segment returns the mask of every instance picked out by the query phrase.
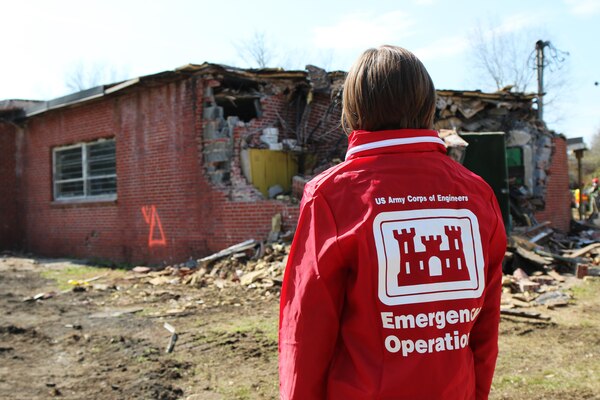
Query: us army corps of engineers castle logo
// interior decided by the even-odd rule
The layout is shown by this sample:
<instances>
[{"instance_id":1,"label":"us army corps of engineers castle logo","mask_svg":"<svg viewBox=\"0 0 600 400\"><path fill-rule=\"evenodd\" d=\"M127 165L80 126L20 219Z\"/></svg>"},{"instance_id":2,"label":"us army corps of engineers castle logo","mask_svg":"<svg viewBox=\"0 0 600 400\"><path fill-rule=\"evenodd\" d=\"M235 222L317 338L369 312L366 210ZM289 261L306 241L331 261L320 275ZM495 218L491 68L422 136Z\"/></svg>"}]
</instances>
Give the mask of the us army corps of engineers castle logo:
<instances>
[{"instance_id":1,"label":"us army corps of engineers castle logo","mask_svg":"<svg viewBox=\"0 0 600 400\"><path fill-rule=\"evenodd\" d=\"M378 297L385 305L395 305L480 297L484 288L484 263L478 222L477 217L468 209L426 209L380 213L375 218L373 228L378 260Z\"/></svg>"}]
</instances>

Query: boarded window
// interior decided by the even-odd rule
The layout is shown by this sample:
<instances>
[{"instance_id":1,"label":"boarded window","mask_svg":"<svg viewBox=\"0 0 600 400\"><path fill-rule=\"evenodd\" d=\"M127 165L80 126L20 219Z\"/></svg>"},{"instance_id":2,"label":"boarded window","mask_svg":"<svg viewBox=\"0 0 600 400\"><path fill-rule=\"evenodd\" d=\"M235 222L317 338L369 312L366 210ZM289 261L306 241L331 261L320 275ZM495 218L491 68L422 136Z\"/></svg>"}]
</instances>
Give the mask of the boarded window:
<instances>
[{"instance_id":1,"label":"boarded window","mask_svg":"<svg viewBox=\"0 0 600 400\"><path fill-rule=\"evenodd\" d=\"M117 183L116 168L115 139L104 140L99 141L56 148L53 150L54 176L54 199L58 200L91 198L98 199L116 199L116 187Z\"/></svg>"}]
</instances>

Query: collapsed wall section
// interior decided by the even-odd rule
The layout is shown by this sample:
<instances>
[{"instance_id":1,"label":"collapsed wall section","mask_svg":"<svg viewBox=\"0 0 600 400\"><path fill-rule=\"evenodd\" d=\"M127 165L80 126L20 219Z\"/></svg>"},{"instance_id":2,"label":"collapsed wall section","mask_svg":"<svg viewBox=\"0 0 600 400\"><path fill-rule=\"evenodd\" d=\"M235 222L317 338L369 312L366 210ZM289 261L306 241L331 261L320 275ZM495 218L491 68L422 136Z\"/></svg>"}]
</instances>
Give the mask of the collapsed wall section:
<instances>
[{"instance_id":1,"label":"collapsed wall section","mask_svg":"<svg viewBox=\"0 0 600 400\"><path fill-rule=\"evenodd\" d=\"M271 220L274 215L280 214L282 218L281 233L295 229L298 213L298 205L286 197L278 200L264 195L252 183L244 164L249 148L268 149L268 145L259 140L265 129L281 128L282 121L289 121L288 98L290 83L286 82L277 85L250 83L246 82L235 90L226 79L218 80L210 76L203 76L204 86L202 94L202 116L199 137L202 142L200 156L203 172L211 189L206 195L206 205L212 210L207 218L208 227L205 233L208 250L214 251L251 238L258 240L265 240L272 229Z\"/></svg>"},{"instance_id":2,"label":"collapsed wall section","mask_svg":"<svg viewBox=\"0 0 600 400\"><path fill-rule=\"evenodd\" d=\"M553 164L554 146L556 134L548 129L545 124L537 119L536 110L532 107L535 95L524 94L502 91L491 93L439 90L437 99L435 129L452 129L461 132L504 132L509 169L509 182L511 206L511 213L516 224L530 224L536 212L544 210L549 197L550 171ZM557 205L552 202L550 210ZM556 210L562 215L564 210ZM561 160L562 153L557 159Z\"/></svg>"}]
</instances>

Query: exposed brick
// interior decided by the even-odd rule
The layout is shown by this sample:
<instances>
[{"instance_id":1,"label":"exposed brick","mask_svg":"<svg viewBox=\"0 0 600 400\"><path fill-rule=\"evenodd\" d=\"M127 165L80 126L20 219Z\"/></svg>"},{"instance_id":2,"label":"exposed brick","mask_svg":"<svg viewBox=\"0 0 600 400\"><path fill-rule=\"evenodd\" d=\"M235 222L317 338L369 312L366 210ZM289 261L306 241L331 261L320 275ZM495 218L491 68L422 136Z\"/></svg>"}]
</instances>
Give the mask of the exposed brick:
<instances>
[{"instance_id":1,"label":"exposed brick","mask_svg":"<svg viewBox=\"0 0 600 400\"><path fill-rule=\"evenodd\" d=\"M282 230L294 230L298 216L298 204L265 199L243 176L239 157L243 141L259 137L265 127L278 127L281 138L294 138L297 131L297 106L290 102L289 92L281 91L261 97L263 116L244 124L231 125L230 136L222 139L203 134L208 121L203 118L203 108L214 100L211 87L219 87L219 81L193 76L173 82L132 88L75 106L59 108L29 118L21 131L12 124L0 123L0 149L4 155L0 160L0 248L22 248L41 255L99 258L136 263L180 262L190 257L200 257L250 238L265 239L270 231L272 215L282 213ZM117 200L112 202L57 204L52 197L52 148L110 137L115 137L117 160ZM321 158L343 157L348 140L339 127L340 106L329 107L332 101L327 94L315 93L309 106L304 134L312 133L313 148L307 150ZM570 216L565 140L557 138L554 143L555 151L544 212L537 214L540 220L550 219L556 229L567 230ZM226 169L230 178L215 184L207 174L206 144L222 143L232 148ZM150 226L142 210L151 219L154 214L155 235L150 238ZM293 187L297 195L301 194L303 182L295 179ZM159 219L164 237L163 245L158 223ZM207 113L206 118L214 118L215 113Z\"/></svg>"},{"instance_id":2,"label":"exposed brick","mask_svg":"<svg viewBox=\"0 0 600 400\"><path fill-rule=\"evenodd\" d=\"M567 151L565 138L555 137L553 141L554 150L548 179L545 209L535 214L538 221L551 221L551 226L556 229L563 232L568 232L572 216L570 207L571 203L571 198L569 188Z\"/></svg>"}]
</instances>

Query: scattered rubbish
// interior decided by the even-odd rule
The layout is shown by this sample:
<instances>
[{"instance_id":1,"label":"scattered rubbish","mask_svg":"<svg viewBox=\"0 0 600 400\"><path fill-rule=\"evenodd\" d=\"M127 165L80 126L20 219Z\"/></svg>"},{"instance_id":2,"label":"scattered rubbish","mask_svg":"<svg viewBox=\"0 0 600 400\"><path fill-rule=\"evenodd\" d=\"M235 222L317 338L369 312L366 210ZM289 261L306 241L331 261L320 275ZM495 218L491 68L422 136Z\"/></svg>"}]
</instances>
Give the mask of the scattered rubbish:
<instances>
[{"instance_id":1,"label":"scattered rubbish","mask_svg":"<svg viewBox=\"0 0 600 400\"><path fill-rule=\"evenodd\" d=\"M572 302L572 296L568 292L569 284L576 278L585 279L592 275L600 276L600 243L595 240L598 227L591 229L586 225L575 221L575 228L571 234L563 234L550 228L546 221L529 227L520 227L514 230L510 236L503 264L504 277L502 283L503 289L501 314L539 320L549 320L550 318L530 309L536 307L544 307L548 309L567 306Z\"/></svg>"},{"instance_id":2,"label":"scattered rubbish","mask_svg":"<svg viewBox=\"0 0 600 400\"><path fill-rule=\"evenodd\" d=\"M191 268L182 265L191 265L190 261L184 264L170 265L159 271L151 271L144 275L129 276L124 279L138 279L153 286L158 286L170 284L184 284L197 287L212 286L223 289L238 285L253 289L258 288L267 288L281 285L290 244L276 243L264 243L253 240L248 240L196 261L197 268ZM277 224L278 218L274 217L274 228Z\"/></svg>"},{"instance_id":3,"label":"scattered rubbish","mask_svg":"<svg viewBox=\"0 0 600 400\"><path fill-rule=\"evenodd\" d=\"M533 319L548 321L552 318L543 315L542 314L538 312L518 310L503 308L501 308L501 314L505 315L514 316Z\"/></svg>"},{"instance_id":4,"label":"scattered rubbish","mask_svg":"<svg viewBox=\"0 0 600 400\"><path fill-rule=\"evenodd\" d=\"M91 286L93 290L99 291L103 291L114 290L116 289L115 285L105 284L95 284Z\"/></svg>"},{"instance_id":5,"label":"scattered rubbish","mask_svg":"<svg viewBox=\"0 0 600 400\"><path fill-rule=\"evenodd\" d=\"M160 276L150 279L148 282L153 285L161 285L171 283L172 279L167 276Z\"/></svg>"},{"instance_id":6,"label":"scattered rubbish","mask_svg":"<svg viewBox=\"0 0 600 400\"><path fill-rule=\"evenodd\" d=\"M238 252L254 248L258 243L253 239L249 240L245 241L229 247L225 249L207 257L201 258L203 259L198 260L199 265L205 265L211 262L222 258Z\"/></svg>"},{"instance_id":7,"label":"scattered rubbish","mask_svg":"<svg viewBox=\"0 0 600 400\"><path fill-rule=\"evenodd\" d=\"M132 271L138 273L147 273L151 271L151 268L144 266L137 266L133 268Z\"/></svg>"},{"instance_id":8,"label":"scattered rubbish","mask_svg":"<svg viewBox=\"0 0 600 400\"><path fill-rule=\"evenodd\" d=\"M193 269L198 267L198 262L191 257L190 258L187 262L186 262L184 266L187 268Z\"/></svg>"},{"instance_id":9,"label":"scattered rubbish","mask_svg":"<svg viewBox=\"0 0 600 400\"><path fill-rule=\"evenodd\" d=\"M166 353L171 353L174 349L178 336L174 327L168 323L166 321L163 326L167 330L171 333L171 336L168 344L166 349Z\"/></svg>"},{"instance_id":10,"label":"scattered rubbish","mask_svg":"<svg viewBox=\"0 0 600 400\"><path fill-rule=\"evenodd\" d=\"M23 302L27 302L43 300L49 299L57 295L57 292L53 291L49 291L51 292L42 292L34 295L34 296L23 299Z\"/></svg>"},{"instance_id":11,"label":"scattered rubbish","mask_svg":"<svg viewBox=\"0 0 600 400\"><path fill-rule=\"evenodd\" d=\"M84 280L75 280L71 279L66 282L70 285L77 286L86 286L90 283Z\"/></svg>"},{"instance_id":12,"label":"scattered rubbish","mask_svg":"<svg viewBox=\"0 0 600 400\"><path fill-rule=\"evenodd\" d=\"M555 290L557 291L547 292L542 294L533 301L537 304L544 305L550 307L555 307L564 306L568 305L570 300L571 300L571 296L565 293L560 290Z\"/></svg>"}]
</instances>

